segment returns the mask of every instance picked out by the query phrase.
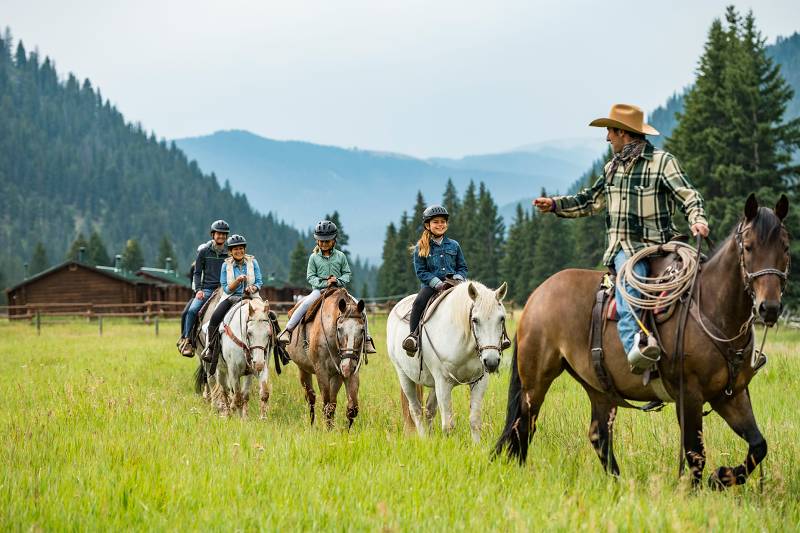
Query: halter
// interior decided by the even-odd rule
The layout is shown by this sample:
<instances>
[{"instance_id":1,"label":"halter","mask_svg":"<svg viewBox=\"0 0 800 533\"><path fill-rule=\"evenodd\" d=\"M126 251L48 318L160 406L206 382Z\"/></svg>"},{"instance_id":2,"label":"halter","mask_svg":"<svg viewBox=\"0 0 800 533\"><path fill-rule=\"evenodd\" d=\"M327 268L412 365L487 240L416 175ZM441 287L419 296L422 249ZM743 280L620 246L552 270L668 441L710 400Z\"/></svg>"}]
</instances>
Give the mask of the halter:
<instances>
[{"instance_id":1,"label":"halter","mask_svg":"<svg viewBox=\"0 0 800 533\"><path fill-rule=\"evenodd\" d=\"M781 281L781 298L782 298L787 284L790 266L790 262L787 262L786 269L782 271L775 268L767 268L754 272L749 272L746 267L744 257L743 233L752 227L749 225L744 225L744 220L738 224L735 235L735 239L739 253L739 263L746 291L755 305L755 294L752 285L754 280L759 277L767 275L777 275ZM783 224L780 225L783 229Z\"/></svg>"},{"instance_id":2,"label":"halter","mask_svg":"<svg viewBox=\"0 0 800 533\"><path fill-rule=\"evenodd\" d=\"M254 371L252 356L252 352L259 349L264 352L265 360L266 361L269 344L263 346L259 345L250 345L241 339L237 337L228 324L223 324L224 331L235 344L242 349L245 354L247 367ZM267 320L269 331L268 339L272 339L274 335L272 328L271 320ZM242 335L245 339L247 338L246 331L247 333L246 324L249 320L243 321Z\"/></svg>"},{"instance_id":3,"label":"halter","mask_svg":"<svg viewBox=\"0 0 800 533\"><path fill-rule=\"evenodd\" d=\"M353 373L357 372L360 367L361 354L365 352L366 348L366 339L364 338L358 351L354 348L350 348L342 347L339 341L338 333L336 335L336 346L340 361L347 359L352 359L356 361L356 368ZM330 348L330 340L327 333L323 327L323 333L325 337L326 341L325 345L330 359L339 374L343 376L340 366L336 364L333 353ZM337 332L339 324L345 319L354 318L362 318L363 320L363 315L360 317L346 313L350 309L346 309L345 312L340 314L336 321L336 328Z\"/></svg>"}]
</instances>

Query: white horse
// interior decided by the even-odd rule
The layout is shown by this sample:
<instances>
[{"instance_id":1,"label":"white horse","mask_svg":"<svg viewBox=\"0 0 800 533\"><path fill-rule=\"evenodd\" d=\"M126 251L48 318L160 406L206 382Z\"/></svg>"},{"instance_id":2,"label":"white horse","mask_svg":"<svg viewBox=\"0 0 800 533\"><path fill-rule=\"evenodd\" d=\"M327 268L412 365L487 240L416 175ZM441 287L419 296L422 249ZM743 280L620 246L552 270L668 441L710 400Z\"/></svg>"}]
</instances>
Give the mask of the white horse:
<instances>
[{"instance_id":1,"label":"white horse","mask_svg":"<svg viewBox=\"0 0 800 533\"><path fill-rule=\"evenodd\" d=\"M505 309L502 302L507 290L506 282L494 291L475 281L468 281L458 285L440 302L429 318L424 316L418 342L419 349L415 357L409 357L402 347L402 341L409 333L409 324L406 317L416 295L411 295L403 299L392 309L387 322L387 342L389 355L395 367L403 393L409 404L410 417L420 436L424 436L438 404L441 410L442 429L447 434L455 427L451 401L452 388L459 384L470 384L470 427L474 442L480 441L482 400L488 384L488 373L495 372L499 366L504 335ZM427 416L424 422L420 395L417 391L419 385L435 388L435 395L430 393L427 404Z\"/></svg>"},{"instance_id":2,"label":"white horse","mask_svg":"<svg viewBox=\"0 0 800 533\"><path fill-rule=\"evenodd\" d=\"M269 315L269 304L258 298L254 298L235 305L226 317L221 326L221 357L215 374L217 385L212 400L221 414L228 416L231 410L238 411L243 418L247 416L248 405L252 374L258 375L261 419L265 417L271 388L267 358L274 341L274 334Z\"/></svg>"}]
</instances>

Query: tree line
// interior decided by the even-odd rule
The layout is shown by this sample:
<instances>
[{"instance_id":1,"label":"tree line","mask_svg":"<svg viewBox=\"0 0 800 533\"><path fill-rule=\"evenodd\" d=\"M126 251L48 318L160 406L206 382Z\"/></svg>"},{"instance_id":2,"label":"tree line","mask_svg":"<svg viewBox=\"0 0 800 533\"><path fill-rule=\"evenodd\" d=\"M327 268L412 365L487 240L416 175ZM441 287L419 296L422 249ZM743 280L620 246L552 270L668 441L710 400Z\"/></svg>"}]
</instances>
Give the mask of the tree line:
<instances>
[{"instance_id":1,"label":"tree line","mask_svg":"<svg viewBox=\"0 0 800 533\"><path fill-rule=\"evenodd\" d=\"M666 149L677 157L692 182L704 196L713 238L717 243L727 238L741 215L747 195L755 191L762 205L773 206L782 193L788 194L792 205L786 226L795 239L791 246L792 268L791 279L800 280L800 207L798 193L800 170L796 157L800 144L800 119L785 120L786 110L795 93L781 74L780 67L767 52L765 40L757 29L752 11L742 16L730 6L724 17L713 22L698 66L696 82L685 96L683 111L675 116L675 129L665 142ZM465 254L472 278L494 287L504 280L509 283L509 298L522 305L532 290L552 274L569 267L599 268L606 245L604 216L568 220L532 212L529 206L518 205L515 217L506 233L488 189L482 182L477 192L472 183L460 199L451 181L440 201L451 213L449 235L459 241ZM407 294L418 290L419 284L414 275L410 250L421 232L421 214L427 202L420 193L412 210L387 227L378 282L378 294L384 296ZM603 163L611 158L610 149L576 184L571 192L591 184L603 173ZM800 303L800 293L796 281L789 283L786 297L791 306ZM677 211L675 221L678 228L688 235L688 227L682 214Z\"/></svg>"}]
</instances>

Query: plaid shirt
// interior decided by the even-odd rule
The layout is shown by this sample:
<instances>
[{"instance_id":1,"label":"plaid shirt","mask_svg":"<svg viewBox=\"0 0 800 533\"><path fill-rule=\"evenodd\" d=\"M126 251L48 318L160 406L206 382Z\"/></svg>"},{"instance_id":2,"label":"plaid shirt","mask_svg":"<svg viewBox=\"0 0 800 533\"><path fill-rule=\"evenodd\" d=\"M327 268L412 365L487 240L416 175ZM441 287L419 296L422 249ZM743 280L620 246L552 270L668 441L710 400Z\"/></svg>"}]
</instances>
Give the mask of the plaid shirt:
<instances>
[{"instance_id":1,"label":"plaid shirt","mask_svg":"<svg viewBox=\"0 0 800 533\"><path fill-rule=\"evenodd\" d=\"M624 167L620 164L614 176L606 177L611 161L605 165L604 174L590 187L582 190L575 195L554 197L554 212L559 217L573 218L595 214L607 207L605 219L608 243L603 259L604 265L613 265L614 257L621 248L629 256L649 245L666 243L679 233L671 220L677 204L691 225L698 223L707 224L702 196L689 182L674 156L647 143L642 154Z\"/></svg>"}]
</instances>

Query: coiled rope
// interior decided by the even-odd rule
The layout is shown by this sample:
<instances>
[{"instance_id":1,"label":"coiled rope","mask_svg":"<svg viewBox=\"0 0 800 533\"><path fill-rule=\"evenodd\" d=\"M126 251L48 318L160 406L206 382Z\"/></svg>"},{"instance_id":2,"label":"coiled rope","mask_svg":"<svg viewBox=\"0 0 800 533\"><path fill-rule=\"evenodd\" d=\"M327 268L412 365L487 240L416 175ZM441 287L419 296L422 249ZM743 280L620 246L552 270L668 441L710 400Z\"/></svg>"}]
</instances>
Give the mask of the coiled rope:
<instances>
[{"instance_id":1,"label":"coiled rope","mask_svg":"<svg viewBox=\"0 0 800 533\"><path fill-rule=\"evenodd\" d=\"M637 252L624 263L621 269L617 274L616 285L624 300L633 308L643 310L653 310L670 306L677 301L687 292L691 289L694 274L698 260L698 250L685 242L672 241L662 245L651 246ZM682 266L669 274L656 277L639 276L633 269L634 265L650 256L658 255L665 253L676 253L682 262ZM641 296L636 296L629 293L627 287L639 292Z\"/></svg>"}]
</instances>

